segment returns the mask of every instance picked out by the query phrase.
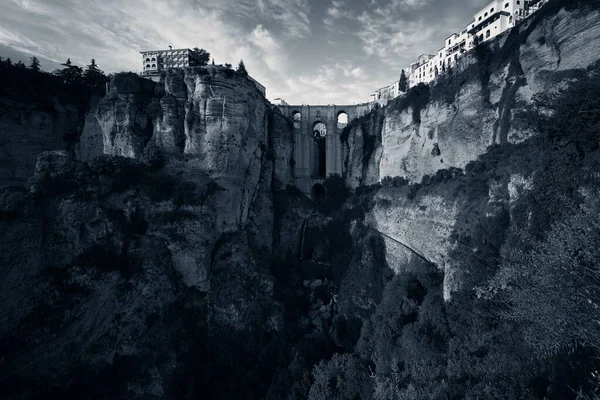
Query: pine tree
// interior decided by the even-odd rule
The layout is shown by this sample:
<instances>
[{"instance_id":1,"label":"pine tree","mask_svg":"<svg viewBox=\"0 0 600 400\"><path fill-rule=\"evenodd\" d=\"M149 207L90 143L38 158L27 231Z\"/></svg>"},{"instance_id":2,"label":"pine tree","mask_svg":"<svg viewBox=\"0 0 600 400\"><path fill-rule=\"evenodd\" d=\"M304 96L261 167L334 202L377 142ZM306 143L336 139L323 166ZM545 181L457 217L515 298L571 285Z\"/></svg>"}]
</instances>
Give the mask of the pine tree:
<instances>
[{"instance_id":1,"label":"pine tree","mask_svg":"<svg viewBox=\"0 0 600 400\"><path fill-rule=\"evenodd\" d=\"M102 70L99 69L94 59L92 59L90 63L87 67L83 75L86 85L93 91L103 88L107 80L107 78Z\"/></svg>"},{"instance_id":2,"label":"pine tree","mask_svg":"<svg viewBox=\"0 0 600 400\"><path fill-rule=\"evenodd\" d=\"M12 60L9 58L8 57L5 61L6 65L9 67L13 65Z\"/></svg>"},{"instance_id":3,"label":"pine tree","mask_svg":"<svg viewBox=\"0 0 600 400\"><path fill-rule=\"evenodd\" d=\"M402 68L400 79L399 82L399 90L403 92L406 92L408 89L408 83L404 68L403 70Z\"/></svg>"},{"instance_id":4,"label":"pine tree","mask_svg":"<svg viewBox=\"0 0 600 400\"><path fill-rule=\"evenodd\" d=\"M73 64L69 58L66 62L60 65L66 67L61 70L55 71L55 74L59 76L65 84L71 85L75 85L80 84L82 80L83 70L82 68Z\"/></svg>"},{"instance_id":5,"label":"pine tree","mask_svg":"<svg viewBox=\"0 0 600 400\"><path fill-rule=\"evenodd\" d=\"M32 58L31 56L31 62L29 68L29 69L36 72L40 72L41 68L40 67L40 63L37 57L33 56Z\"/></svg>"},{"instance_id":6,"label":"pine tree","mask_svg":"<svg viewBox=\"0 0 600 400\"><path fill-rule=\"evenodd\" d=\"M238 73L244 76L248 76L248 73L245 67L243 60L240 60L240 62L238 66L237 71Z\"/></svg>"},{"instance_id":7,"label":"pine tree","mask_svg":"<svg viewBox=\"0 0 600 400\"><path fill-rule=\"evenodd\" d=\"M26 68L25 64L21 61L18 61L16 65L14 65L18 68L22 69L26 69Z\"/></svg>"}]
</instances>

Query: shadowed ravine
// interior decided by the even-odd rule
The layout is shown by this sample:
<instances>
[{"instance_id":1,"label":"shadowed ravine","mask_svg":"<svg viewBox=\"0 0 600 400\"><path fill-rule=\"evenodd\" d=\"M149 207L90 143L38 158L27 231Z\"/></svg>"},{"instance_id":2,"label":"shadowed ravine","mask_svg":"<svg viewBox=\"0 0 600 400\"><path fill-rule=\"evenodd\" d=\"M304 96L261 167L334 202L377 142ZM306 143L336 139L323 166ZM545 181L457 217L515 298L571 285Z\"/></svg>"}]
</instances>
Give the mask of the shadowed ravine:
<instances>
[{"instance_id":1,"label":"shadowed ravine","mask_svg":"<svg viewBox=\"0 0 600 400\"><path fill-rule=\"evenodd\" d=\"M327 143L334 141L341 174L313 180L322 186L308 195L313 179L304 169L313 159L295 159L314 138L295 139L319 121L288 119L294 110L273 106L247 76L226 66L210 65L164 71L157 83L130 73L115 74L100 93L60 84L45 75L0 63L0 139L11 155L0 163L0 398L6 399L333 399L595 399L599 394L600 282L600 141L600 2L551 0L542 10L509 32L462 56L453 72L412 88L383 107L358 107L347 112L357 117L342 128L328 132ZM34 92L28 82L54 82L46 92Z\"/></svg>"}]
</instances>

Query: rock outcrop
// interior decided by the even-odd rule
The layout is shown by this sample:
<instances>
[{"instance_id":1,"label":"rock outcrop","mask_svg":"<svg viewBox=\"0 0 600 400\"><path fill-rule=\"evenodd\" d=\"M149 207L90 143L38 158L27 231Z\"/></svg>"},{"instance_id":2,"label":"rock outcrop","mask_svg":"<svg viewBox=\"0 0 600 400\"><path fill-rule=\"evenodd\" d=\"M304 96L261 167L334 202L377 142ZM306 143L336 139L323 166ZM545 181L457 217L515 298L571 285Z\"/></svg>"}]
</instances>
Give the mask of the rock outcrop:
<instances>
[{"instance_id":1,"label":"rock outcrop","mask_svg":"<svg viewBox=\"0 0 600 400\"><path fill-rule=\"evenodd\" d=\"M528 119L533 96L558 89L575 74L598 61L600 34L600 11L593 9L577 8L569 11L562 9L557 13L548 15L544 9L518 27L487 45L487 49L473 51L460 59L460 64L452 77L440 78L427 93L418 96L425 98L425 104L418 104L423 98L403 98L393 101L386 107L384 120L381 125L354 124L346 142L347 159L344 166L348 184L355 187L362 183L373 183L387 176L401 176L418 183L422 177L450 167L464 168L466 164L486 152L490 145L522 142L536 134ZM365 141L356 138L377 138L368 159L364 160Z\"/></svg>"}]
</instances>

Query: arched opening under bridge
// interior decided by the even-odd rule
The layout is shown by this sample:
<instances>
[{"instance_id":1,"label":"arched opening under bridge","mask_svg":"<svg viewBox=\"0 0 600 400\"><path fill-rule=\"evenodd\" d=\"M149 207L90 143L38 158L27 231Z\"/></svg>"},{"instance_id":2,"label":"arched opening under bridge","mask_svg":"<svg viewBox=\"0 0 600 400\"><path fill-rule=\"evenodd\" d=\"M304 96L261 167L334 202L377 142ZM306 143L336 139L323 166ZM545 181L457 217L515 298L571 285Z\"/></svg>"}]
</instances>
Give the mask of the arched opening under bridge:
<instances>
[{"instance_id":1,"label":"arched opening under bridge","mask_svg":"<svg viewBox=\"0 0 600 400\"><path fill-rule=\"evenodd\" d=\"M313 128L312 133L314 141L314 155L313 172L313 176L317 178L326 178L326 140L327 130L326 125L322 122L318 121L313 124Z\"/></svg>"},{"instance_id":2,"label":"arched opening under bridge","mask_svg":"<svg viewBox=\"0 0 600 400\"><path fill-rule=\"evenodd\" d=\"M337 128L340 129L344 129L347 125L349 121L348 120L348 114L344 111L340 111L337 116Z\"/></svg>"}]
</instances>

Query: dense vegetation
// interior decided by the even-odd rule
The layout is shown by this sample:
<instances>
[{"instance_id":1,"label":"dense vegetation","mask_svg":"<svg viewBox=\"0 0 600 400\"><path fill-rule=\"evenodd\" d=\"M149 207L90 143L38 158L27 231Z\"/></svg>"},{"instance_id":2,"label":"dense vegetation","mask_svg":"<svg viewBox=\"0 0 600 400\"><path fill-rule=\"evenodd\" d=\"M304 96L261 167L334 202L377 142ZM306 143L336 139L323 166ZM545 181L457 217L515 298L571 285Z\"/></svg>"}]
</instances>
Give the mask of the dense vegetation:
<instances>
[{"instance_id":1,"label":"dense vegetation","mask_svg":"<svg viewBox=\"0 0 600 400\"><path fill-rule=\"evenodd\" d=\"M93 94L103 94L108 77L100 70L93 59L85 69L73 64L69 59L63 64L63 68L50 73L41 70L39 61L33 56L31 64L27 66L21 62L15 64L9 59L0 59L0 96L31 105L43 111L55 112L55 100L62 104L71 104L76 106L83 112L88 109L90 99Z\"/></svg>"},{"instance_id":2,"label":"dense vegetation","mask_svg":"<svg viewBox=\"0 0 600 400\"><path fill-rule=\"evenodd\" d=\"M456 264L469 271L461 277L462 287L448 303L442 300L442 281L435 268L421 272L397 274L385 287L379 307L363 324L360 337L351 351L344 350L315 366L307 391L309 399L471 399L544 398L553 399L598 398L600 394L600 304L600 257L599 146L597 134L600 128L600 67L599 63L587 70L575 72L570 84L559 91L538 96L529 111L529 119L540 135L518 145L495 145L478 160L469 164L464 171L457 169L441 171L417 184L410 184L402 178L386 178L380 184L359 189L354 197L371 199L378 190L393 197L417 198L430 191L456 193L467 190L467 207L459 213L458 224L470 229L457 229L453 237L456 246L451 256ZM529 188L512 206L491 210L486 203L492 185L505 184L516 174L530 181ZM347 203L362 207L372 207L374 202L361 202L354 198ZM538 110L554 109L552 115Z\"/></svg>"}]
</instances>

